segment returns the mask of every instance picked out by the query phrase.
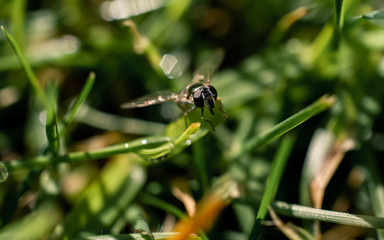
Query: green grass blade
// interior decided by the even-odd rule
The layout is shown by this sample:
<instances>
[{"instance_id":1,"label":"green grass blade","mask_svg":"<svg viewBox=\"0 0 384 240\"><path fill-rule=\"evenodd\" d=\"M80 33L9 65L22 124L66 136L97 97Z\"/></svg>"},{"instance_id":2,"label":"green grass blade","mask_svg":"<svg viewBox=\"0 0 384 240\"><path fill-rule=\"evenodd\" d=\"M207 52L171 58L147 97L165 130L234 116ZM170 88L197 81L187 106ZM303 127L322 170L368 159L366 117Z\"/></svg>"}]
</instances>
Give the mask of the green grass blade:
<instances>
[{"instance_id":1,"label":"green grass blade","mask_svg":"<svg viewBox=\"0 0 384 240\"><path fill-rule=\"evenodd\" d=\"M149 19L142 24L147 26L150 21L152 25L148 32L148 37L151 39L156 39L156 44L162 45L166 43L171 38L175 27L175 23L180 22L180 19L185 12L188 11L189 7L193 1L189 0L170 0L167 5L165 9L161 12L161 16L158 17L162 19L162 21L154 21L154 22Z\"/></svg>"},{"instance_id":2,"label":"green grass blade","mask_svg":"<svg viewBox=\"0 0 384 240\"><path fill-rule=\"evenodd\" d=\"M344 23L343 18L343 0L335 0L335 15L334 34L334 49L337 49L340 39L341 31L342 28Z\"/></svg>"},{"instance_id":3,"label":"green grass blade","mask_svg":"<svg viewBox=\"0 0 384 240\"><path fill-rule=\"evenodd\" d=\"M131 20L126 20L123 24L128 27L132 35L133 39L133 46L137 54L145 54L148 60L155 71L161 76L162 74L161 68L160 68L159 64L161 60L161 56L156 46L152 43L150 39L140 33L138 29L136 24Z\"/></svg>"},{"instance_id":4,"label":"green grass blade","mask_svg":"<svg viewBox=\"0 0 384 240\"><path fill-rule=\"evenodd\" d=\"M350 20L349 18L349 23L362 23L367 21L380 27L384 27L384 9L380 9L380 10L373 11L366 14L361 15L353 17Z\"/></svg>"},{"instance_id":5,"label":"green grass blade","mask_svg":"<svg viewBox=\"0 0 384 240\"><path fill-rule=\"evenodd\" d=\"M46 133L48 141L48 144L52 154L56 156L57 155L59 154L60 138L60 137L56 120L56 111L55 111L57 99L57 87L52 85L51 84L48 88L49 104L48 111L47 109L46 126Z\"/></svg>"},{"instance_id":6,"label":"green grass blade","mask_svg":"<svg viewBox=\"0 0 384 240\"><path fill-rule=\"evenodd\" d=\"M14 0L16 1L13 1L11 12L12 10L11 19L11 30L14 34L14 36L17 42L18 42L21 49L24 49L25 41L25 20L26 4L27 0Z\"/></svg>"},{"instance_id":7,"label":"green grass blade","mask_svg":"<svg viewBox=\"0 0 384 240\"><path fill-rule=\"evenodd\" d=\"M181 218L185 217L185 213L175 206L163 200L152 195L150 195L145 193L140 195L140 202L144 204L158 208L163 210L168 213L172 214L179 218Z\"/></svg>"},{"instance_id":8,"label":"green grass blade","mask_svg":"<svg viewBox=\"0 0 384 240\"><path fill-rule=\"evenodd\" d=\"M7 180L9 175L8 170L1 161L0 163L0 183L5 181ZM1 220L0 222L1 224Z\"/></svg>"},{"instance_id":9,"label":"green grass blade","mask_svg":"<svg viewBox=\"0 0 384 240\"><path fill-rule=\"evenodd\" d=\"M140 202L144 204L152 206L163 210L168 213L172 214L181 219L187 216L185 213L173 205L163 200L152 195L146 194L142 194L140 197ZM199 234L201 237L201 239L208 239L206 235L202 232L200 230Z\"/></svg>"},{"instance_id":10,"label":"green grass blade","mask_svg":"<svg viewBox=\"0 0 384 240\"><path fill-rule=\"evenodd\" d=\"M278 213L287 216L310 220L315 220L333 223L368 228L384 229L384 218L362 215L352 214L346 213L327 210L318 209L299 205L291 204L279 201L275 201L272 205L273 209Z\"/></svg>"},{"instance_id":11,"label":"green grass blade","mask_svg":"<svg viewBox=\"0 0 384 240\"><path fill-rule=\"evenodd\" d=\"M362 157L364 157L366 166L365 167L367 179L368 192L370 196L370 200L374 211L375 216L380 217L384 217L384 185L381 180L382 176L381 178L380 168L376 158L372 156L371 152L365 151L367 153ZM384 239L384 229L377 229L376 231L379 239Z\"/></svg>"},{"instance_id":12,"label":"green grass blade","mask_svg":"<svg viewBox=\"0 0 384 240\"><path fill-rule=\"evenodd\" d=\"M280 123L265 132L255 136L250 139L235 152L230 153L229 158L236 158L245 153L253 149L258 148L267 144L271 142L279 137L307 120L312 117L324 111L332 106L336 99L334 96L326 96L328 95L322 97L309 106Z\"/></svg>"},{"instance_id":13,"label":"green grass blade","mask_svg":"<svg viewBox=\"0 0 384 240\"><path fill-rule=\"evenodd\" d=\"M383 217L384 215L384 185L380 182L374 181L370 178L368 181L368 188L371 199L372 205L376 216ZM384 239L384 228L382 229L377 229L378 240L379 239Z\"/></svg>"},{"instance_id":14,"label":"green grass blade","mask_svg":"<svg viewBox=\"0 0 384 240\"><path fill-rule=\"evenodd\" d=\"M48 109L49 104L46 96L44 91L39 82L31 67L24 56L20 48L14 38L8 32L2 25L1 28L5 35L15 52L21 64L25 71L34 91L36 95L41 101L45 108Z\"/></svg>"},{"instance_id":15,"label":"green grass blade","mask_svg":"<svg viewBox=\"0 0 384 240\"><path fill-rule=\"evenodd\" d=\"M197 141L192 145L193 159L197 171L196 171L199 177L202 187L202 191L205 192L208 190L209 184L209 176L207 167L206 156L206 149L203 141Z\"/></svg>"},{"instance_id":16,"label":"green grass blade","mask_svg":"<svg viewBox=\"0 0 384 240\"><path fill-rule=\"evenodd\" d=\"M384 9L379 9L381 10L377 10L363 15L361 16L365 19L372 20L384 20Z\"/></svg>"},{"instance_id":17,"label":"green grass blade","mask_svg":"<svg viewBox=\"0 0 384 240\"><path fill-rule=\"evenodd\" d=\"M47 199L40 203L38 207L33 210L30 214L1 228L0 233L0 239L43 239L48 234L52 232L55 227L62 221L63 215L60 205L56 202L52 200Z\"/></svg>"},{"instance_id":18,"label":"green grass blade","mask_svg":"<svg viewBox=\"0 0 384 240\"><path fill-rule=\"evenodd\" d=\"M141 235L143 235L149 239L147 240L151 240L155 239L151 232L150 228L147 222L142 214L138 205L135 204L131 206L125 211L125 216L128 222L132 225L135 230L135 231L139 231Z\"/></svg>"},{"instance_id":19,"label":"green grass blade","mask_svg":"<svg viewBox=\"0 0 384 240\"><path fill-rule=\"evenodd\" d=\"M62 127L60 130L60 136L63 136L68 126L72 121L74 118L80 107L84 102L88 96L93 86L95 79L95 73L91 72L88 77L84 86L79 96L76 100L69 112L68 112L64 118Z\"/></svg>"},{"instance_id":20,"label":"green grass blade","mask_svg":"<svg viewBox=\"0 0 384 240\"><path fill-rule=\"evenodd\" d=\"M110 232L110 229L120 216L123 211L129 206L143 186L146 180L146 172L144 166L138 163L139 157L133 154L123 156L119 156L109 161L98 176L83 193L68 215L63 224L63 234L62 238L67 239L72 239L77 236L79 236L79 232L85 232L99 234L101 230Z\"/></svg>"},{"instance_id":21,"label":"green grass blade","mask_svg":"<svg viewBox=\"0 0 384 240\"><path fill-rule=\"evenodd\" d=\"M271 171L266 184L266 188L254 223L249 239L256 239L261 229L263 220L266 216L268 211L268 207L273 200L277 190L279 184L289 156L293 147L294 140L293 137L288 135L289 136L284 137L276 154L272 164Z\"/></svg>"}]
</instances>

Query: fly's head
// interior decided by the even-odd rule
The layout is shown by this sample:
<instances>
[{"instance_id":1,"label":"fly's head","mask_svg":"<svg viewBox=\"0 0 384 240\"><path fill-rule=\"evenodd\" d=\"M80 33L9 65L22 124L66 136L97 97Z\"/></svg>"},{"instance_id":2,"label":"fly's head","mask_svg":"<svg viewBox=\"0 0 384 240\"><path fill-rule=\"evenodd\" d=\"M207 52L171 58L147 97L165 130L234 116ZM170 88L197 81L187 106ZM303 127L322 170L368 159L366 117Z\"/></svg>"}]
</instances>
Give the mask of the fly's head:
<instances>
[{"instance_id":1,"label":"fly's head","mask_svg":"<svg viewBox=\"0 0 384 240\"><path fill-rule=\"evenodd\" d=\"M210 111L213 116L214 114L214 113L212 109L215 107L215 101L217 97L217 93L216 89L213 86L209 85L205 85L207 86L203 86L196 88L193 94L193 99L195 106L201 108L205 107Z\"/></svg>"}]
</instances>

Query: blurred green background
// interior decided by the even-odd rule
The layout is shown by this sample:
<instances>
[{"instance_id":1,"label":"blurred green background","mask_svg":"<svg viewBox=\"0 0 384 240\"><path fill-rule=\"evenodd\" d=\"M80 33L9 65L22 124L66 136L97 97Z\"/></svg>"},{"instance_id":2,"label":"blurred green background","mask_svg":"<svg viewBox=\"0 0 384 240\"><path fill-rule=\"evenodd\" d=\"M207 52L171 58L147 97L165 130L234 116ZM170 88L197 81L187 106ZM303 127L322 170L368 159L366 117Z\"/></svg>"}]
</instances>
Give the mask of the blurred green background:
<instances>
[{"instance_id":1,"label":"blurred green background","mask_svg":"<svg viewBox=\"0 0 384 240\"><path fill-rule=\"evenodd\" d=\"M384 132L382 108L384 93L384 14L382 1L323 1L177 0L50 1L0 0L0 24L12 35L35 74L54 109L54 114L59 130L85 85L93 88L60 138L60 146L55 150L53 142L47 135L47 109L37 94L5 34L0 33L0 154L2 162L23 161L40 156L53 156L48 168L33 164L27 168L9 172L9 178L0 185L0 237L14 239L46 239L140 232L169 232L186 206L174 193L174 188L182 188L197 201L212 188L215 181L228 174L235 176L241 196L229 204L206 234L205 239L248 239L255 220L273 159L280 144L280 138L265 146L232 157L253 137L273 127L326 94L336 95L337 100L331 109L307 121L290 132L293 143L275 199L310 206L309 182L321 167L323 152L340 151L341 156L322 199L322 208L358 214L384 216L383 170ZM168 126L184 113L173 103L135 109L121 109L120 104L144 95L167 89L177 92L191 81L194 70L218 48L225 50L224 59L212 80L229 118L213 131L205 132L190 146L170 156L159 164L142 164L143 156L135 153L105 157L80 163L62 163L58 156L67 153L103 149L110 145L128 142L147 136L161 137ZM363 239L384 237L380 231L339 229L333 225L322 223L321 228L325 239L335 239L338 235ZM159 64L164 53L176 56L181 76L167 78ZM259 239L281 239L285 236L274 226L263 226ZM283 221L291 221L312 231L308 224L295 218L284 217ZM92 71L96 74L93 87L85 82ZM331 138L315 135L322 130ZM314 138L324 144L314 146ZM177 136L181 133L172 133L166 135Z\"/></svg>"}]
</instances>

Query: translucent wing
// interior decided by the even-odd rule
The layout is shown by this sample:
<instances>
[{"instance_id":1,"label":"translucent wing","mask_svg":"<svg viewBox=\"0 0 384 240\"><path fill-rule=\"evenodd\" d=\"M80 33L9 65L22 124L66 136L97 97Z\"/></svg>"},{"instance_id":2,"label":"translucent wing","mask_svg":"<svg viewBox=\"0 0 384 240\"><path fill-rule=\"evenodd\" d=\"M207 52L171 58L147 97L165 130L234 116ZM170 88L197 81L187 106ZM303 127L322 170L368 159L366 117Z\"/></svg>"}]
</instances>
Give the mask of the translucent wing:
<instances>
[{"instance_id":1,"label":"translucent wing","mask_svg":"<svg viewBox=\"0 0 384 240\"><path fill-rule=\"evenodd\" d=\"M213 74L218 68L222 61L224 57L224 51L221 49L217 49L213 51L213 52L207 60L195 71L193 79L190 85L195 84L200 82L205 84L209 84L211 80L211 78Z\"/></svg>"},{"instance_id":2,"label":"translucent wing","mask_svg":"<svg viewBox=\"0 0 384 240\"><path fill-rule=\"evenodd\" d=\"M127 109L144 107L171 101L182 104L193 103L193 99L188 93L192 85L199 83L205 84L209 84L213 74L221 63L224 56L224 51L220 49L213 51L209 58L199 67L195 73L191 83L186 87L179 92L180 93L175 93L171 91L162 91L156 92L152 94L146 95L125 103L120 106Z\"/></svg>"},{"instance_id":3,"label":"translucent wing","mask_svg":"<svg viewBox=\"0 0 384 240\"><path fill-rule=\"evenodd\" d=\"M144 107L171 101L183 103L187 100L184 97L179 94L174 93L171 91L159 91L152 94L146 95L122 104L121 107L127 109Z\"/></svg>"}]
</instances>

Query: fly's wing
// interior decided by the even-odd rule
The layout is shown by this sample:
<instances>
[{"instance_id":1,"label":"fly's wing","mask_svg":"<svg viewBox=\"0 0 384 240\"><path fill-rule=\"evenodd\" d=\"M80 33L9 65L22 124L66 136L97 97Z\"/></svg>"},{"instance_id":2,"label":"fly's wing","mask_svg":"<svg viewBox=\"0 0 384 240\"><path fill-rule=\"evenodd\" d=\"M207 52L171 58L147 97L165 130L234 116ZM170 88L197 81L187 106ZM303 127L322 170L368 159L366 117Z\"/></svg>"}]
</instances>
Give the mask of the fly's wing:
<instances>
[{"instance_id":1,"label":"fly's wing","mask_svg":"<svg viewBox=\"0 0 384 240\"><path fill-rule=\"evenodd\" d=\"M211 78L213 74L218 68L222 61L224 57L224 50L220 49L217 49L213 51L213 52L207 60L195 71L194 76L192 82L188 85L190 86L197 83L209 84L211 80Z\"/></svg>"},{"instance_id":2,"label":"fly's wing","mask_svg":"<svg viewBox=\"0 0 384 240\"><path fill-rule=\"evenodd\" d=\"M152 94L146 95L122 104L121 107L127 109L144 107L171 101L177 102L181 102L183 100L181 99L180 99L179 95L170 91L159 91Z\"/></svg>"}]
</instances>

